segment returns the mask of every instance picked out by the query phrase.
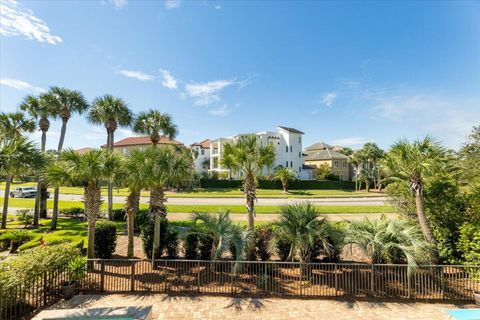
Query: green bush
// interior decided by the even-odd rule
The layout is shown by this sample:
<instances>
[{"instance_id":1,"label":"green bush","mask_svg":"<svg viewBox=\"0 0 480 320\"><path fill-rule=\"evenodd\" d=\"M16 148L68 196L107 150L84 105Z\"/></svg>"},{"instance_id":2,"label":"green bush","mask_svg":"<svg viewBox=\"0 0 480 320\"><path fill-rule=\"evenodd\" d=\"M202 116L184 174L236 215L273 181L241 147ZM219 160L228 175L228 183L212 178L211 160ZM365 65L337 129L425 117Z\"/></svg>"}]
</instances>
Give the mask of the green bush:
<instances>
[{"instance_id":1,"label":"green bush","mask_svg":"<svg viewBox=\"0 0 480 320\"><path fill-rule=\"evenodd\" d=\"M213 239L210 235L202 233L200 234L199 235L199 243L198 247L199 253L199 258L202 260L209 260L211 259L213 243Z\"/></svg>"},{"instance_id":2,"label":"green bush","mask_svg":"<svg viewBox=\"0 0 480 320\"><path fill-rule=\"evenodd\" d=\"M11 244L10 231L6 232L5 232L0 235L0 247L1 251L5 251L10 249Z\"/></svg>"},{"instance_id":3,"label":"green bush","mask_svg":"<svg viewBox=\"0 0 480 320\"><path fill-rule=\"evenodd\" d=\"M255 253L258 260L265 261L270 260L271 256L269 249L269 243L272 237L272 228L268 226L263 226L259 228L258 228L255 233Z\"/></svg>"},{"instance_id":4,"label":"green bush","mask_svg":"<svg viewBox=\"0 0 480 320\"><path fill-rule=\"evenodd\" d=\"M464 264L475 265L480 265L480 225L478 224L466 223L460 227L460 235L458 243L458 251L462 253L462 259Z\"/></svg>"},{"instance_id":5,"label":"green bush","mask_svg":"<svg viewBox=\"0 0 480 320\"><path fill-rule=\"evenodd\" d=\"M112 212L112 220L115 221L126 221L126 214L124 210L125 209L113 209Z\"/></svg>"},{"instance_id":6,"label":"green bush","mask_svg":"<svg viewBox=\"0 0 480 320\"><path fill-rule=\"evenodd\" d=\"M33 248L42 244L43 235L36 235L29 241L19 246L18 249L19 252L29 249Z\"/></svg>"},{"instance_id":7,"label":"green bush","mask_svg":"<svg viewBox=\"0 0 480 320\"><path fill-rule=\"evenodd\" d=\"M291 246L291 242L290 242L287 240L281 240L276 242L276 252L278 256L281 261L287 261L290 251Z\"/></svg>"},{"instance_id":8,"label":"green bush","mask_svg":"<svg viewBox=\"0 0 480 320\"><path fill-rule=\"evenodd\" d=\"M134 220L134 230L137 232L141 231L142 227L145 225L153 223L153 221L149 214L149 213L148 209L141 209L143 210L139 210L135 215Z\"/></svg>"},{"instance_id":9,"label":"green bush","mask_svg":"<svg viewBox=\"0 0 480 320\"><path fill-rule=\"evenodd\" d=\"M289 189L298 190L303 190L307 189L316 190L355 190L355 183L350 181L328 181L306 180L295 180L290 183ZM204 179L200 179L200 186L203 188L218 188L241 189L243 185L243 180L226 180ZM263 179L259 179L258 183L258 187L262 189L282 189L281 181Z\"/></svg>"},{"instance_id":10,"label":"green bush","mask_svg":"<svg viewBox=\"0 0 480 320\"><path fill-rule=\"evenodd\" d=\"M166 252L167 256L171 259L178 258L179 254L179 247L178 232L176 228L170 225L167 229L166 239L165 240Z\"/></svg>"},{"instance_id":11,"label":"green bush","mask_svg":"<svg viewBox=\"0 0 480 320\"><path fill-rule=\"evenodd\" d=\"M184 242L184 254L186 259L194 260L198 258L198 254L199 236L197 233L191 232L186 235Z\"/></svg>"},{"instance_id":12,"label":"green bush","mask_svg":"<svg viewBox=\"0 0 480 320\"><path fill-rule=\"evenodd\" d=\"M33 238L33 237L28 231L24 230L12 230L9 234L10 239L11 243L10 252L13 253L17 252L17 249L23 244L27 242Z\"/></svg>"},{"instance_id":13,"label":"green bush","mask_svg":"<svg viewBox=\"0 0 480 320\"><path fill-rule=\"evenodd\" d=\"M167 219L162 219L160 223L160 247L156 254L155 259L159 259L166 253L169 258L173 258L178 257L178 232L174 226L170 225ZM143 248L145 254L148 258L152 257L153 240L154 232L154 222L143 225L141 232L141 236Z\"/></svg>"},{"instance_id":14,"label":"green bush","mask_svg":"<svg viewBox=\"0 0 480 320\"><path fill-rule=\"evenodd\" d=\"M114 252L116 247L117 233L116 225L112 222L108 221L98 221L95 226L95 247L94 249L96 258L107 259L111 258Z\"/></svg>"},{"instance_id":15,"label":"green bush","mask_svg":"<svg viewBox=\"0 0 480 320\"><path fill-rule=\"evenodd\" d=\"M71 208L63 209L59 211L59 215L67 217L82 217L84 214L84 209L79 207L75 207Z\"/></svg>"},{"instance_id":16,"label":"green bush","mask_svg":"<svg viewBox=\"0 0 480 320\"><path fill-rule=\"evenodd\" d=\"M32 225L34 216L32 210L28 209L22 209L16 211L17 215L17 221L18 221L26 228Z\"/></svg>"}]
</instances>

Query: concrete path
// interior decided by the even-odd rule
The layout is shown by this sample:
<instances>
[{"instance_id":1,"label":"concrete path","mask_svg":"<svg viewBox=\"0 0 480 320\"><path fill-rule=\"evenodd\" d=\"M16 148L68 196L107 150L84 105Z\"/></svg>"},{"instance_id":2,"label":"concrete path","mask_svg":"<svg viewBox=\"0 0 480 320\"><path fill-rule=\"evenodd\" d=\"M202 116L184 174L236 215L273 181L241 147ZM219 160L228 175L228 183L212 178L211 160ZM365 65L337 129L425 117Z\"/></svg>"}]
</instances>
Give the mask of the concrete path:
<instances>
[{"instance_id":1,"label":"concrete path","mask_svg":"<svg viewBox=\"0 0 480 320\"><path fill-rule=\"evenodd\" d=\"M374 301L311 299L264 297L257 298L249 297L229 297L200 295L192 296L173 296L165 294L112 294L110 295L78 295L67 301L62 301L54 305L50 309L100 308L105 307L152 306L152 320L193 319L205 320L216 319L274 320L293 319L321 319L350 320L354 319L363 320L416 320L420 319L437 320L448 320L447 310L459 308L475 308L472 303L459 304L449 303L435 303L392 301Z\"/></svg>"}]
</instances>

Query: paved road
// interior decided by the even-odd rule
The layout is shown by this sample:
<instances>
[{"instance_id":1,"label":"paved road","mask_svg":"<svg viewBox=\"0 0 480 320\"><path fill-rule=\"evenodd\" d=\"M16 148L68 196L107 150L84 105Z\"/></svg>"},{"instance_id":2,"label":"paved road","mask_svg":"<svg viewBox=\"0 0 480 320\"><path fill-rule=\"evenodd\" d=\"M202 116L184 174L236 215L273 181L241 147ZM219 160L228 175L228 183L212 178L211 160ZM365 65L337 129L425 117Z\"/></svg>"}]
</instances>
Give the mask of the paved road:
<instances>
[{"instance_id":1,"label":"paved road","mask_svg":"<svg viewBox=\"0 0 480 320\"><path fill-rule=\"evenodd\" d=\"M380 218L382 214L380 213L366 213L344 214L338 214L327 214L323 215L327 220L332 221L358 220L364 219L366 217L373 219ZM190 213L168 213L168 219L172 221L180 220L181 221L190 219L192 214ZM254 221L270 222L275 220L279 215L277 214L257 214ZM247 214L230 214L231 219L234 221L247 221ZM390 218L396 218L398 215L395 213L385 213L386 216Z\"/></svg>"},{"instance_id":2,"label":"paved road","mask_svg":"<svg viewBox=\"0 0 480 320\"><path fill-rule=\"evenodd\" d=\"M274 206L288 203L310 201L316 205L333 206L341 206L350 205L354 206L359 205L380 206L384 205L386 201L386 197L335 197L325 198L299 198L295 199L291 198L258 198L258 202L257 205L267 205ZM168 198L168 204L189 205L245 205L245 198L183 198ZM83 195L64 194L60 194L60 200L69 201L83 201ZM113 198L115 203L124 203L126 197L122 196L114 196ZM149 199L148 197L141 197L140 203L148 203ZM107 202L107 198L104 195L103 200ZM3 195L4 191L0 190L0 194Z\"/></svg>"}]
</instances>

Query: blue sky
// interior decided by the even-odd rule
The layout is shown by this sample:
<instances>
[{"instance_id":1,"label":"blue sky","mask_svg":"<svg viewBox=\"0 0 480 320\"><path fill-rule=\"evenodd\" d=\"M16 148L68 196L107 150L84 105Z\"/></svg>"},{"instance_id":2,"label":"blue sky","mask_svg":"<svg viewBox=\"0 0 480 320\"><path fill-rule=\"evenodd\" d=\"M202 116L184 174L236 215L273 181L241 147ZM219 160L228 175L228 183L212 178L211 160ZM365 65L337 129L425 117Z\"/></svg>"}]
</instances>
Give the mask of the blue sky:
<instances>
[{"instance_id":1,"label":"blue sky","mask_svg":"<svg viewBox=\"0 0 480 320\"><path fill-rule=\"evenodd\" d=\"M278 125L295 127L305 132L304 145L320 141L358 148L366 141L374 141L386 148L399 137L416 138L431 134L450 147L459 147L474 125L480 125L480 2L410 2L230 1L149 1L117 0L63 1L21 1L1 0L0 71L0 111L14 111L25 94L42 92L50 86L57 85L80 90L90 99L108 93L124 98L134 112L155 108L172 115L180 130L178 139L185 143L239 133L272 130ZM104 128L91 126L82 117L76 116L70 122L65 144L72 147L99 146L107 140ZM54 148L58 142L59 125L55 122L47 140L48 147ZM116 140L132 135L128 128L121 128L116 135Z\"/></svg>"}]
</instances>

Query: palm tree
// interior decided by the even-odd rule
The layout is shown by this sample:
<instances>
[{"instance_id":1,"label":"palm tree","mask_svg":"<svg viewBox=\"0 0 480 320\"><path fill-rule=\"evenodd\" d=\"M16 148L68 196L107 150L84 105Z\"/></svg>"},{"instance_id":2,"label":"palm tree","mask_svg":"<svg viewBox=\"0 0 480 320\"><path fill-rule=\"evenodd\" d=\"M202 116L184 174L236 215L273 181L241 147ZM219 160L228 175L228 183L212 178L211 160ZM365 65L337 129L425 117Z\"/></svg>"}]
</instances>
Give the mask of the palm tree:
<instances>
[{"instance_id":1,"label":"palm tree","mask_svg":"<svg viewBox=\"0 0 480 320\"><path fill-rule=\"evenodd\" d=\"M377 187L378 174L377 165L378 161L385 155L385 152L381 149L374 143L370 142L365 144L361 150L359 151L361 154L366 166L364 169L369 171L375 190Z\"/></svg>"},{"instance_id":2,"label":"palm tree","mask_svg":"<svg viewBox=\"0 0 480 320\"><path fill-rule=\"evenodd\" d=\"M126 199L124 209L127 216L127 233L128 237L127 258L133 258L134 254L134 218L139 206L140 194L141 191L146 185L145 171L146 155L145 151L136 148L129 150L129 151L122 164L122 168L119 177L121 183L129 188L129 193Z\"/></svg>"},{"instance_id":3,"label":"palm tree","mask_svg":"<svg viewBox=\"0 0 480 320\"><path fill-rule=\"evenodd\" d=\"M41 165L43 159L33 143L26 138L20 135L7 140L8 139L0 139L0 174L5 175L6 179L3 208L2 215L1 228L5 230L8 210L10 186L14 176L21 174L26 174L33 171Z\"/></svg>"},{"instance_id":4,"label":"palm tree","mask_svg":"<svg viewBox=\"0 0 480 320\"><path fill-rule=\"evenodd\" d=\"M45 100L32 95L27 95L20 105L20 109L28 113L33 118L38 120L38 125L41 132L41 153L44 154L46 146L46 136L50 126L50 119L55 119L58 115L58 111L49 104L44 102ZM37 186L37 194L36 196L33 225L38 227L39 217L46 217L47 213L46 206L47 185L42 184L41 179L38 179Z\"/></svg>"},{"instance_id":5,"label":"palm tree","mask_svg":"<svg viewBox=\"0 0 480 320\"><path fill-rule=\"evenodd\" d=\"M351 165L353 166L355 174L354 178L355 184L355 191L358 191L361 187L361 183L359 178L360 174L361 162L361 157L358 151L355 151L350 155L348 160ZM360 186L359 184L360 181Z\"/></svg>"},{"instance_id":6,"label":"palm tree","mask_svg":"<svg viewBox=\"0 0 480 320\"><path fill-rule=\"evenodd\" d=\"M433 263L434 257L432 244L424 240L421 230L416 226L403 220L388 219L383 214L380 219L375 219L371 220L367 218L363 220L350 222L347 226L345 241L348 244L356 244L363 252L366 256L370 257L373 263L399 263L406 261L411 269L423 264Z\"/></svg>"},{"instance_id":7,"label":"palm tree","mask_svg":"<svg viewBox=\"0 0 480 320\"><path fill-rule=\"evenodd\" d=\"M57 157L60 157L63 147L66 131L67 124L74 113L81 114L87 110L89 106L88 102L80 91L55 86L50 88L47 92L41 95L40 98L53 109L56 114L61 118L62 122L61 132L57 149ZM51 228L51 230L56 230L57 225L58 213L59 187L54 187L54 198Z\"/></svg>"},{"instance_id":8,"label":"palm tree","mask_svg":"<svg viewBox=\"0 0 480 320\"><path fill-rule=\"evenodd\" d=\"M16 112L8 113L0 112L0 139L6 139L4 140L13 139L23 134L21 133L32 133L35 129L35 124L33 120L26 118L24 114L20 112Z\"/></svg>"},{"instance_id":9,"label":"palm tree","mask_svg":"<svg viewBox=\"0 0 480 320\"><path fill-rule=\"evenodd\" d=\"M112 153L104 150L93 150L82 154L78 153L70 148L62 153L58 162L50 166L46 171L46 179L55 186L66 185L72 185L81 181L84 189L84 210L88 223L88 237L87 258L94 258L94 238L95 224L100 214L100 208L102 203L100 182L104 179L110 179L114 177L121 165L121 159L116 153Z\"/></svg>"},{"instance_id":10,"label":"palm tree","mask_svg":"<svg viewBox=\"0 0 480 320\"><path fill-rule=\"evenodd\" d=\"M248 230L253 232L254 228L255 204L256 198L257 178L262 172L264 168L270 168L273 164L275 160L275 147L271 143L263 145L256 135L252 134L239 137L236 141L225 143L223 147L224 148L221 160L222 165L228 165L234 173L241 175L243 178L243 188L246 199L246 203L248 214Z\"/></svg>"},{"instance_id":11,"label":"palm tree","mask_svg":"<svg viewBox=\"0 0 480 320\"><path fill-rule=\"evenodd\" d=\"M127 127L131 125L133 116L131 111L125 101L119 98L107 94L101 97L98 97L93 100L91 109L88 117L91 123L105 126L107 133L107 148L110 152L113 150L114 138L114 134L118 126ZM108 181L108 216L111 220L113 205L113 188L112 181Z\"/></svg>"},{"instance_id":12,"label":"palm tree","mask_svg":"<svg viewBox=\"0 0 480 320\"><path fill-rule=\"evenodd\" d=\"M152 259L157 256L160 244L160 221L166 218L165 195L165 188L179 181L190 177L192 173L192 159L189 153L180 151L170 146L166 146L161 148L151 147L144 150L145 154L144 173L145 180L144 181L146 185L151 191L149 211L150 215L154 218L154 243L152 253Z\"/></svg>"},{"instance_id":13,"label":"palm tree","mask_svg":"<svg viewBox=\"0 0 480 320\"><path fill-rule=\"evenodd\" d=\"M312 203L308 202L298 203L283 205L280 210L280 217L274 223L274 230L272 239L270 243L270 250L274 251L279 241L287 241L290 245L290 251L287 259L293 260L298 256L302 263L308 262L313 258L312 253L316 246L320 245L322 251L329 254L333 248L329 242L327 224L325 219L321 217L319 213Z\"/></svg>"},{"instance_id":14,"label":"palm tree","mask_svg":"<svg viewBox=\"0 0 480 320\"><path fill-rule=\"evenodd\" d=\"M424 201L423 197L424 179L437 173L446 165L446 151L437 141L427 136L422 140L418 140L411 143L406 140L401 140L395 143L385 157L381 162L386 174L386 181L406 181L415 197L416 210L419 222L426 240L432 243L435 241L430 225L424 210Z\"/></svg>"},{"instance_id":15,"label":"palm tree","mask_svg":"<svg viewBox=\"0 0 480 320\"><path fill-rule=\"evenodd\" d=\"M289 168L288 168L281 166L274 171L274 173L273 177L275 181L281 181L283 190L284 193L288 193L288 189L289 183L296 180L297 176L296 172Z\"/></svg>"},{"instance_id":16,"label":"palm tree","mask_svg":"<svg viewBox=\"0 0 480 320\"><path fill-rule=\"evenodd\" d=\"M192 219L195 224L199 221L203 222L202 226L213 239L213 243L211 257L212 260L219 260L228 248L231 242L235 247L235 260L237 261L244 260L245 257L247 244L253 239L253 234L249 230L245 231L238 225L234 225L229 215L229 210L228 210L215 214L211 214L203 212L193 212Z\"/></svg>"},{"instance_id":17,"label":"palm tree","mask_svg":"<svg viewBox=\"0 0 480 320\"><path fill-rule=\"evenodd\" d=\"M155 147L157 145L160 139L160 135L164 135L171 139L174 139L178 133L177 128L172 119L170 115L162 113L156 110L151 109L147 112L140 112L136 118L133 128L134 132L149 135L152 143Z\"/></svg>"}]
</instances>

